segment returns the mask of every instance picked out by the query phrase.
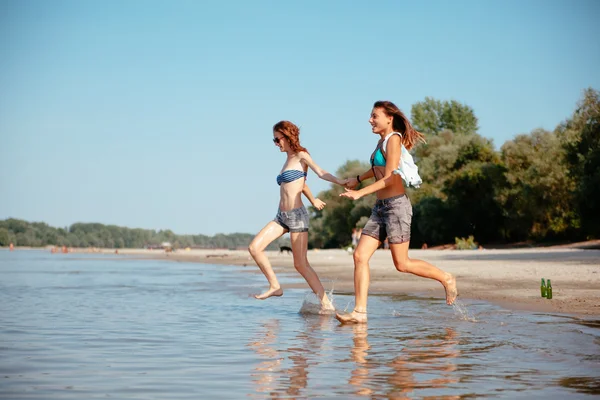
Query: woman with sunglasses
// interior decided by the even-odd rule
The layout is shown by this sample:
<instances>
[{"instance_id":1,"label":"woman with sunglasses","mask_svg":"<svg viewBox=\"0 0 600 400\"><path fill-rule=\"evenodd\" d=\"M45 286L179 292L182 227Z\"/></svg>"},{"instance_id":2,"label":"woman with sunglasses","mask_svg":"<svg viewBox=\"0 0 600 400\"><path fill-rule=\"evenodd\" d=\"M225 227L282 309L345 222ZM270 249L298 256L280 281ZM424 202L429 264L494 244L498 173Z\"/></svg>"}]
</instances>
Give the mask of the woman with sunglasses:
<instances>
[{"instance_id":1,"label":"woman with sunglasses","mask_svg":"<svg viewBox=\"0 0 600 400\"><path fill-rule=\"evenodd\" d=\"M310 265L307 258L309 219L308 213L301 200L302 192L317 209L322 209L325 203L313 197L306 183L306 179L308 168L312 169L320 178L343 186L347 181L339 179L322 169L314 162L306 149L300 145L299 137L300 131L296 125L288 121L281 121L273 126L273 142L287 157L282 169L276 180L280 188L280 199L278 212L274 220L269 222L255 237L249 245L250 254L267 279L269 286L268 290L254 297L263 300L273 296L281 296L283 291L264 251L269 244L286 233L290 233L291 244L295 269L302 275L318 298L321 303L322 311L329 312L334 310L333 305L327 296L323 286L316 273Z\"/></svg>"},{"instance_id":2,"label":"woman with sunglasses","mask_svg":"<svg viewBox=\"0 0 600 400\"><path fill-rule=\"evenodd\" d=\"M453 304L457 296L456 281L454 276L425 261L408 258L412 212L411 202L406 195L403 180L416 185L421 183L408 151L420 141L424 141L424 136L413 128L406 116L391 101L379 101L374 104L369 121L373 133L378 135L378 144L371 157L371 168L355 178L348 179L346 192L339 195L354 200L376 192L377 200L369 219L364 227L357 247L354 252L355 309L349 314L336 314L336 318L343 323L367 323L367 300L370 277L369 260L387 237L394 265L399 272L411 273L418 276L435 280L441 283L445 290L447 304ZM375 177L375 182L365 186L358 190L351 190L364 180Z\"/></svg>"}]
</instances>

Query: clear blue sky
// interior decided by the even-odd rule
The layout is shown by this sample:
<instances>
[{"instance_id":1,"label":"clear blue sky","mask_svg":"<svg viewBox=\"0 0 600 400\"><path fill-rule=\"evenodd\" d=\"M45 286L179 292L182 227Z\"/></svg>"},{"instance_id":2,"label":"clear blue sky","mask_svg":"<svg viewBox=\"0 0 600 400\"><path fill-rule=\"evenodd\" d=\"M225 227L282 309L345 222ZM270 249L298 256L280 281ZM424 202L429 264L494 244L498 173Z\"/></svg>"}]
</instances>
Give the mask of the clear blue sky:
<instances>
[{"instance_id":1,"label":"clear blue sky","mask_svg":"<svg viewBox=\"0 0 600 400\"><path fill-rule=\"evenodd\" d=\"M321 167L333 173L348 159L367 160L376 142L367 121L374 100L389 99L409 114L411 105L428 97L463 102L475 109L482 135L493 139L498 148L507 140L540 127L550 130L570 116L585 87L600 89L600 2L596 1L314 1L34 1L0 1L0 219L12 217L64 227L76 222L96 222L151 229L171 229L178 234L255 233L276 215L279 191L275 178L285 158L271 143L273 123L286 118L300 125L302 143ZM309 172L309 184L315 193L328 188L328 184Z\"/></svg>"}]
</instances>

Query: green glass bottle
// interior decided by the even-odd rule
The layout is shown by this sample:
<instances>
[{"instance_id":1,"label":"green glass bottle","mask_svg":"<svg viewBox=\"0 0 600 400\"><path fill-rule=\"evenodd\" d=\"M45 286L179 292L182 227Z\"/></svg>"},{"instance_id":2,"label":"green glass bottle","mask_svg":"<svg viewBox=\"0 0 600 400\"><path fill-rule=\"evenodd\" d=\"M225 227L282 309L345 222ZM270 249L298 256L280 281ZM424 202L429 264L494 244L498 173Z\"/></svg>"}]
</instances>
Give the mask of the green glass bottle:
<instances>
[{"instance_id":1,"label":"green glass bottle","mask_svg":"<svg viewBox=\"0 0 600 400\"><path fill-rule=\"evenodd\" d=\"M541 297L547 297L547 289L546 284L544 278L542 278L541 281Z\"/></svg>"},{"instance_id":2,"label":"green glass bottle","mask_svg":"<svg viewBox=\"0 0 600 400\"><path fill-rule=\"evenodd\" d=\"M552 288L550 279L549 278L547 282L546 293L547 293L546 298L548 299L552 299Z\"/></svg>"}]
</instances>

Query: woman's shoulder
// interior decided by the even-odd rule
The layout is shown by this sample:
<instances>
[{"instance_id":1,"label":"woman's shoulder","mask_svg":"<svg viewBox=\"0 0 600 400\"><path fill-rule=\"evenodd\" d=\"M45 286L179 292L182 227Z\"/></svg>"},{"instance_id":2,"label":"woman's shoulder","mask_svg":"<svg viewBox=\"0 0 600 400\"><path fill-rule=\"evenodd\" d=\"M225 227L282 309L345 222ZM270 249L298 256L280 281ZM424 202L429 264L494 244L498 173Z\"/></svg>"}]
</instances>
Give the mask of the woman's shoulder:
<instances>
[{"instance_id":1,"label":"woman's shoulder","mask_svg":"<svg viewBox=\"0 0 600 400\"><path fill-rule=\"evenodd\" d=\"M389 145L391 142L395 145L402 142L401 134L397 132L393 132L386 137L383 142L383 146L386 146L386 150Z\"/></svg>"},{"instance_id":2,"label":"woman's shoulder","mask_svg":"<svg viewBox=\"0 0 600 400\"><path fill-rule=\"evenodd\" d=\"M299 158L299 161L303 171L306 172L308 171L309 166L305 159L303 158Z\"/></svg>"},{"instance_id":3,"label":"woman's shoulder","mask_svg":"<svg viewBox=\"0 0 600 400\"><path fill-rule=\"evenodd\" d=\"M398 132L391 132L386 138L386 139L388 142L392 140L396 141L402 139L402 134Z\"/></svg>"},{"instance_id":4,"label":"woman's shoulder","mask_svg":"<svg viewBox=\"0 0 600 400\"><path fill-rule=\"evenodd\" d=\"M311 160L310 154L306 151L299 151L296 155L300 161L304 162L307 160Z\"/></svg>"}]
</instances>

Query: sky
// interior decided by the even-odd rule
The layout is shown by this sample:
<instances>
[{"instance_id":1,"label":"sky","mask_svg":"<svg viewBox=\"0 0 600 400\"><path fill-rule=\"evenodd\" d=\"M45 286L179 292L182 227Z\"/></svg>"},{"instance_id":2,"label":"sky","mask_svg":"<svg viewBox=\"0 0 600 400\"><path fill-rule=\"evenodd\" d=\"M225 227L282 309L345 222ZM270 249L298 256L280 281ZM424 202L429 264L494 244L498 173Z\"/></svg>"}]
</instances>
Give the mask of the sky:
<instances>
[{"instance_id":1,"label":"sky","mask_svg":"<svg viewBox=\"0 0 600 400\"><path fill-rule=\"evenodd\" d=\"M479 134L492 139L498 149L508 140L538 128L551 130L571 116L586 87L600 88L600 1L555 1L335 1L154 1L148 0L66 1L4 0L0 2L0 219L17 218L63 228L77 222L93 222L145 229L169 229L178 234L256 233L275 216L279 199L276 177L286 158L272 143L272 125L281 120L290 120L301 128L301 142L321 168L333 173L348 160L367 161L377 141L367 121L375 100L391 100L410 116L411 105L428 98L457 101L472 107L479 121ZM330 186L310 171L307 182L316 195Z\"/></svg>"}]
</instances>

